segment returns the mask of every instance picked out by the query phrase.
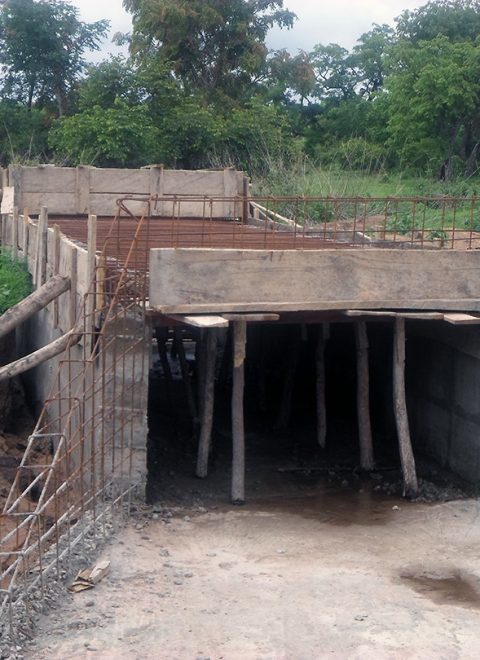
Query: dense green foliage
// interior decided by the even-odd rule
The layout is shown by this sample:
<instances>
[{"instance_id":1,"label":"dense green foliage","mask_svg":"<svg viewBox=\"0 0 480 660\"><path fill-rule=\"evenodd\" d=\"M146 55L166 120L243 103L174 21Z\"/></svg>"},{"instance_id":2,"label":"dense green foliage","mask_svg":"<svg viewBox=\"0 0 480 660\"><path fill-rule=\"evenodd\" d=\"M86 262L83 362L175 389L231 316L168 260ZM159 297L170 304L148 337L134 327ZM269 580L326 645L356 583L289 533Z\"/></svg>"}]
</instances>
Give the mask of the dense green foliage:
<instances>
[{"instance_id":1,"label":"dense green foliage","mask_svg":"<svg viewBox=\"0 0 480 660\"><path fill-rule=\"evenodd\" d=\"M373 25L350 51L337 44L319 44L309 53L268 52L266 38L270 27L292 28L296 17L278 0L123 0L134 21L132 34L115 37L129 44L130 58L117 57L86 67L86 53L98 47L107 23L82 24L71 4L58 0L7 0L0 5L0 159L3 164L15 160L53 159L56 163L119 166L139 166L154 162L182 168L236 165L267 181L271 171L282 171L282 163L303 163L305 168L384 174L402 171L413 177L421 174L445 181L473 175L478 171L480 146L480 0L433 0L418 9L401 13L394 26Z\"/></svg>"},{"instance_id":2,"label":"dense green foliage","mask_svg":"<svg viewBox=\"0 0 480 660\"><path fill-rule=\"evenodd\" d=\"M26 265L22 261L13 260L10 254L4 250L0 250L0 314L2 314L8 309L16 304L32 292L31 278Z\"/></svg>"}]
</instances>

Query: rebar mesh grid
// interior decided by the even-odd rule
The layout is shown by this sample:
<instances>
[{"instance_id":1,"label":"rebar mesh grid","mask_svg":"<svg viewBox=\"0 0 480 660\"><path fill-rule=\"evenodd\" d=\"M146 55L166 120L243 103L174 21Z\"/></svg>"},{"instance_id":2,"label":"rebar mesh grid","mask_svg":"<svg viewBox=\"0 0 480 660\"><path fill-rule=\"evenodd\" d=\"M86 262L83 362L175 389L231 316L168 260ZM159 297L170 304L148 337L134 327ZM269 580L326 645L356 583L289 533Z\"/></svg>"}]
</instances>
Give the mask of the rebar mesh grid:
<instances>
[{"instance_id":1,"label":"rebar mesh grid","mask_svg":"<svg viewBox=\"0 0 480 660\"><path fill-rule=\"evenodd\" d=\"M14 615L16 608L26 612L33 598L41 601L45 595L45 585L50 573L61 575L62 563L87 533L105 535L107 518L128 514L132 490L136 486L133 465L136 423L146 410L145 391L139 386L148 368L148 330L145 322L146 288L146 265L148 232L144 232L145 215L141 215L122 263L117 259L107 258L107 248L119 250L126 207L120 204L96 261L95 274L77 312L77 321L67 349L59 361L51 392L28 443L0 518L0 622L10 621L10 634L16 635L18 622ZM31 498L35 489L37 493L36 502Z\"/></svg>"},{"instance_id":2,"label":"rebar mesh grid","mask_svg":"<svg viewBox=\"0 0 480 660\"><path fill-rule=\"evenodd\" d=\"M449 249L466 250L480 248L480 197L397 197L383 198L283 197L246 197L159 196L149 197L133 196L123 201L130 207L148 204L150 217L143 230L149 234L149 247L191 247L282 250L295 249L358 248ZM63 232L75 239L86 241L86 225L79 219L57 217L50 220L59 224ZM118 256L124 258L139 219L133 212L129 221L123 224ZM99 218L98 227L99 240L103 240L111 222L110 218Z\"/></svg>"}]
</instances>

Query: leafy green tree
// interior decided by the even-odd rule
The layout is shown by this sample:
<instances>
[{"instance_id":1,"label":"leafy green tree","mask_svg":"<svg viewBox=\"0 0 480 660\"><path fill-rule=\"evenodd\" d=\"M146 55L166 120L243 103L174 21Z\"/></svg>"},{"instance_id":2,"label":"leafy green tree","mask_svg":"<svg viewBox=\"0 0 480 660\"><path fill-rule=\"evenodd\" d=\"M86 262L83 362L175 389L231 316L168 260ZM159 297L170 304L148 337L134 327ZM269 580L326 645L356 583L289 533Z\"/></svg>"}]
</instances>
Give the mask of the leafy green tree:
<instances>
[{"instance_id":1,"label":"leafy green tree","mask_svg":"<svg viewBox=\"0 0 480 660\"><path fill-rule=\"evenodd\" d=\"M267 55L265 39L269 29L274 26L291 27L295 17L293 13L283 8L283 0L179 0L124 0L124 6L133 16L133 34L131 40L131 52L138 60L153 56L160 62L168 65L176 77L181 80L187 93L198 93L207 105L212 102L223 104L228 101L248 98L255 80L264 73Z\"/></svg>"},{"instance_id":2,"label":"leafy green tree","mask_svg":"<svg viewBox=\"0 0 480 660\"><path fill-rule=\"evenodd\" d=\"M384 86L385 79L389 72L390 68L390 60L389 56L392 46L395 42L395 36L393 28L386 25L380 25L374 24L372 28L369 32L362 34L353 50L355 58L355 62L358 72L358 78L360 87L359 92L360 95L369 99L382 90Z\"/></svg>"},{"instance_id":3,"label":"leafy green tree","mask_svg":"<svg viewBox=\"0 0 480 660\"><path fill-rule=\"evenodd\" d=\"M121 56L117 56L97 64L89 66L86 71L86 75L78 87L78 106L80 111L87 110L97 105L105 109L113 106L117 98L123 101L128 105L139 105L145 98L146 92L132 62Z\"/></svg>"},{"instance_id":4,"label":"leafy green tree","mask_svg":"<svg viewBox=\"0 0 480 660\"><path fill-rule=\"evenodd\" d=\"M267 84L268 96L276 102L282 102L288 104L295 104L298 98L302 107L307 103L309 98L314 94L316 84L315 71L312 64L310 55L304 51L300 51L296 56L292 56L286 49L274 52L268 61L268 66L269 72Z\"/></svg>"},{"instance_id":5,"label":"leafy green tree","mask_svg":"<svg viewBox=\"0 0 480 660\"><path fill-rule=\"evenodd\" d=\"M85 51L98 49L101 38L105 35L108 21L100 21L88 24L78 19L78 10L70 3L58 0L6 0L2 5L0 11L0 63L3 75L3 94L26 104L29 109L36 100L40 105L55 100L59 116L66 112L69 94L86 66Z\"/></svg>"},{"instance_id":6,"label":"leafy green tree","mask_svg":"<svg viewBox=\"0 0 480 660\"><path fill-rule=\"evenodd\" d=\"M480 33L480 0L435 0L429 2L417 9L411 11L406 10L396 19L397 27L397 35L399 39L415 44L419 44L423 41L431 41L441 34L451 41L463 41L467 40L474 41Z\"/></svg>"},{"instance_id":7,"label":"leafy green tree","mask_svg":"<svg viewBox=\"0 0 480 660\"><path fill-rule=\"evenodd\" d=\"M340 100L346 100L356 96L356 88L359 81L356 57L346 49L336 44L331 43L327 45L318 44L314 49L310 57L316 81L315 95L320 99L333 98Z\"/></svg>"},{"instance_id":8,"label":"leafy green tree","mask_svg":"<svg viewBox=\"0 0 480 660\"><path fill-rule=\"evenodd\" d=\"M48 150L47 137L51 121L47 110L34 108L30 110L25 106L12 101L0 101L0 163L4 166L11 162L25 162L34 161L39 158L45 161Z\"/></svg>"},{"instance_id":9,"label":"leafy green tree","mask_svg":"<svg viewBox=\"0 0 480 660\"><path fill-rule=\"evenodd\" d=\"M139 167L155 160L159 134L145 106L128 106L118 98L110 109L97 106L69 117L64 117L56 120L49 134L49 144L53 151L56 161L62 164L94 164L99 166L120 167Z\"/></svg>"},{"instance_id":10,"label":"leafy green tree","mask_svg":"<svg viewBox=\"0 0 480 660\"><path fill-rule=\"evenodd\" d=\"M398 53L399 62L398 69L390 76L387 84L389 112L388 129L391 145L399 154L405 165L425 167L429 164L438 171L442 163L447 162L455 155L461 157L467 170L472 170L480 144L480 42L452 42L444 35L415 46L402 43Z\"/></svg>"}]
</instances>

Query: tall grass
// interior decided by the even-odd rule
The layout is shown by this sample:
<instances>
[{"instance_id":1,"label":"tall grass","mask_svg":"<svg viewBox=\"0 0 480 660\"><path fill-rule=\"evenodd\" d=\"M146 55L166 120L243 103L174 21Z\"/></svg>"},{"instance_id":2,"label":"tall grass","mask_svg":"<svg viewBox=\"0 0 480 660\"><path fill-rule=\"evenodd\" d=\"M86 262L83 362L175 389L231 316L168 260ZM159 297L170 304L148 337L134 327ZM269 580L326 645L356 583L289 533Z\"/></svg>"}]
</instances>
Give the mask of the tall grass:
<instances>
[{"instance_id":1,"label":"tall grass","mask_svg":"<svg viewBox=\"0 0 480 660\"><path fill-rule=\"evenodd\" d=\"M302 153L293 158L272 158L265 153L266 175L252 178L253 194L259 196L309 196L332 197L370 197L463 196L480 195L480 177L444 182L425 176L415 176L408 172L394 171L376 171L367 167L358 169L341 168L334 163L322 165L315 162Z\"/></svg>"},{"instance_id":2,"label":"tall grass","mask_svg":"<svg viewBox=\"0 0 480 660\"><path fill-rule=\"evenodd\" d=\"M11 307L18 303L24 298L31 293L32 289L31 277L29 273L25 262L13 259L10 253L3 248L0 251L0 314L2 314Z\"/></svg>"}]
</instances>

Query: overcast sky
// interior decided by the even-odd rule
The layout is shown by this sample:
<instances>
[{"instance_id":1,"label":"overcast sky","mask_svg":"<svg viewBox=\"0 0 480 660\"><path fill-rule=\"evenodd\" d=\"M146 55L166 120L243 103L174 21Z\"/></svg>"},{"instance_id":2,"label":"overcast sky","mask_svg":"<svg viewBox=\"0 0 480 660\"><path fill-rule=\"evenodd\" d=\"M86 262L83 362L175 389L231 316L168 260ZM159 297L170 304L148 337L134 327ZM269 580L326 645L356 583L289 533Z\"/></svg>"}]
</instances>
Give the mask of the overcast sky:
<instances>
[{"instance_id":1,"label":"overcast sky","mask_svg":"<svg viewBox=\"0 0 480 660\"><path fill-rule=\"evenodd\" d=\"M369 30L373 23L384 23L393 24L393 19L405 9L413 9L426 3L418 0L285 0L284 5L297 14L298 18L293 30L272 30L268 40L269 47L275 49L286 48L293 53L300 49L309 51L318 43L337 43L350 49L361 34ZM111 34L118 31L127 32L132 28L129 15L124 11L121 0L73 0L72 4L78 6L83 20L92 21L105 18L111 21ZM101 57L105 56L108 52L119 52L111 43L105 43Z\"/></svg>"}]
</instances>

